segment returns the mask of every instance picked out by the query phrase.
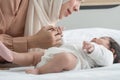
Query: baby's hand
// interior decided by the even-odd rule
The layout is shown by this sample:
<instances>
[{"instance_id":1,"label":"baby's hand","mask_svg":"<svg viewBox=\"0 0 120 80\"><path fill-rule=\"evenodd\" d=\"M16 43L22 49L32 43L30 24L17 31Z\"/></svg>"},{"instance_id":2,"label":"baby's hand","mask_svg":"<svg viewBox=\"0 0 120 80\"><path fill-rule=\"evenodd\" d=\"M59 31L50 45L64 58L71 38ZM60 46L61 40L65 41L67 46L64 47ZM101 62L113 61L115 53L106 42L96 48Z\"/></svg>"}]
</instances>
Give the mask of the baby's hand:
<instances>
[{"instance_id":1,"label":"baby's hand","mask_svg":"<svg viewBox=\"0 0 120 80\"><path fill-rule=\"evenodd\" d=\"M89 42L84 41L83 44L83 50L89 54L92 52L93 52L94 48L94 45Z\"/></svg>"}]
</instances>

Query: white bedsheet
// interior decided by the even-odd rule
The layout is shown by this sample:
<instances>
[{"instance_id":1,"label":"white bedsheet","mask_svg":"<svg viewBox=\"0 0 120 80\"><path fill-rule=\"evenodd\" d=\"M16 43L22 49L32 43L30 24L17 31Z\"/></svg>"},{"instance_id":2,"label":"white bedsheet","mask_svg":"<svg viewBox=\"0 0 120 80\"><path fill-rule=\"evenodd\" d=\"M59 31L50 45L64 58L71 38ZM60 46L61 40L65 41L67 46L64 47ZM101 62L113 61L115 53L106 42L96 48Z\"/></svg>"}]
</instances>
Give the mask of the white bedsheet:
<instances>
[{"instance_id":1,"label":"white bedsheet","mask_svg":"<svg viewBox=\"0 0 120 80\"><path fill-rule=\"evenodd\" d=\"M57 73L53 73L47 74L37 75L27 74L24 72L24 68L23 67L21 68L13 68L10 70L4 70L2 71L1 69L0 74L0 80L120 80L120 64L113 64L113 65L106 67L97 68L85 70L77 71L72 71Z\"/></svg>"},{"instance_id":2,"label":"white bedsheet","mask_svg":"<svg viewBox=\"0 0 120 80\"><path fill-rule=\"evenodd\" d=\"M106 67L97 68L85 70L77 71L71 71L58 73L54 73L38 75L26 74L24 71L25 68L29 68L27 67L13 68L10 70L0 70L0 80L120 80L120 63L118 64L114 64L110 66ZM89 29L82 29L67 31L64 33L64 37L63 38L64 42L70 42L70 43L75 41L76 42L85 40L89 40L94 37L103 36L109 36L113 37L116 41L118 41L119 44L120 42L120 37L118 37L120 33L120 31L118 30L107 29L101 28L89 28L91 29L87 28Z\"/></svg>"}]
</instances>

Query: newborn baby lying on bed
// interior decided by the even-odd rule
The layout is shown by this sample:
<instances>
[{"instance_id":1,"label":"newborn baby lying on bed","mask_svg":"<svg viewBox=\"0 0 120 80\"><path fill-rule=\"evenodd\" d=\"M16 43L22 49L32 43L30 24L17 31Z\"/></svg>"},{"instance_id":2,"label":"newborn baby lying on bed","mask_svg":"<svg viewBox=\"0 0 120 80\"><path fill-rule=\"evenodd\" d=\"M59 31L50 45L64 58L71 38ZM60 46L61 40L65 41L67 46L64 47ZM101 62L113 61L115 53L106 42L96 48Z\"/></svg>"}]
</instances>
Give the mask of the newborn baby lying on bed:
<instances>
[{"instance_id":1,"label":"newborn baby lying on bed","mask_svg":"<svg viewBox=\"0 0 120 80\"><path fill-rule=\"evenodd\" d=\"M117 55L120 51L119 49L120 49L119 45L111 38L109 37L102 37L98 38L94 38L89 42L84 41L82 44L73 44L75 43L69 44L64 44L59 47L52 47L48 49L44 50L40 52L26 53L19 53L11 51L8 49L0 42L0 56L9 62L15 63L16 64L26 66L33 65L36 67L33 69L26 70L26 73L37 74L49 73L58 72L73 70L77 70L86 69L92 68L100 66L108 66L113 64L113 62L117 62L118 60L116 59L118 59Z\"/></svg>"}]
</instances>

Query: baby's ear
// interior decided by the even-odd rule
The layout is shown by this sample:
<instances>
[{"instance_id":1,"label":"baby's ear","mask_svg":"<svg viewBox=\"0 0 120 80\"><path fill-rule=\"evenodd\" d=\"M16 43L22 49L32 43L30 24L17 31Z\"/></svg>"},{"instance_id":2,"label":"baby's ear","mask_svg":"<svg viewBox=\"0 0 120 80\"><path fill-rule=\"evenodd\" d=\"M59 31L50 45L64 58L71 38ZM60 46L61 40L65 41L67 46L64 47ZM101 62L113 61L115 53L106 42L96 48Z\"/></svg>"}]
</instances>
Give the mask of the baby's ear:
<instances>
[{"instance_id":1,"label":"baby's ear","mask_svg":"<svg viewBox=\"0 0 120 80\"><path fill-rule=\"evenodd\" d=\"M117 56L116 54L112 55L114 56L114 60Z\"/></svg>"},{"instance_id":2,"label":"baby's ear","mask_svg":"<svg viewBox=\"0 0 120 80\"><path fill-rule=\"evenodd\" d=\"M110 49L113 53L114 56L115 53L115 49L112 48Z\"/></svg>"}]
</instances>

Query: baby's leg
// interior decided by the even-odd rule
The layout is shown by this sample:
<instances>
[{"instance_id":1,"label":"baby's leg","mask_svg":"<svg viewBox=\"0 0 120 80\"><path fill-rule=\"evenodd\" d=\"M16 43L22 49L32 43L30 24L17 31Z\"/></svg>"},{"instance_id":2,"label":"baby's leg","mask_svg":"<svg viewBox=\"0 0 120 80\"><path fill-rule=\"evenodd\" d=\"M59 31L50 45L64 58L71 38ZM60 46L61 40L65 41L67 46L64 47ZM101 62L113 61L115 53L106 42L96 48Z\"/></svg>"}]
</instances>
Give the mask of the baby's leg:
<instances>
[{"instance_id":1,"label":"baby's leg","mask_svg":"<svg viewBox=\"0 0 120 80\"><path fill-rule=\"evenodd\" d=\"M23 66L34 65L36 65L40 60L41 56L43 56L44 52L45 51L43 51L36 53L18 53L10 50L6 47L5 47L3 43L0 42L0 56L7 61L10 62Z\"/></svg>"},{"instance_id":2,"label":"baby's leg","mask_svg":"<svg viewBox=\"0 0 120 80\"><path fill-rule=\"evenodd\" d=\"M54 73L64 71L70 70L74 68L76 66L77 62L77 58L73 55L69 53L61 52L63 53L55 54L53 58L44 65L41 67L33 69L27 70L26 73L39 74L50 73Z\"/></svg>"}]
</instances>

